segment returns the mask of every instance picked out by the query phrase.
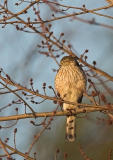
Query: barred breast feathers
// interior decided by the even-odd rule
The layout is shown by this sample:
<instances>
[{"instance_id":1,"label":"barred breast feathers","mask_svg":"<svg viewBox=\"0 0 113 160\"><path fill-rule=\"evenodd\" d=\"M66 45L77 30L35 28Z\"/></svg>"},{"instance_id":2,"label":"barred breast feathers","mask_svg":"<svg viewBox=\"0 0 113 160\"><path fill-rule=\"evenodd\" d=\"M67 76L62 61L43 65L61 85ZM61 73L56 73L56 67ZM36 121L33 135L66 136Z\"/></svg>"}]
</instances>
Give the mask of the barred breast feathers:
<instances>
[{"instance_id":1,"label":"barred breast feathers","mask_svg":"<svg viewBox=\"0 0 113 160\"><path fill-rule=\"evenodd\" d=\"M84 89L85 91L86 85L86 78L83 70L77 66L71 65L67 66L62 66L59 70L56 76L55 81L55 87L56 89L59 93L65 90L66 93L66 89L68 92L68 88L72 87L73 88L74 86L75 90L77 88L79 88L77 89L82 88L82 92L81 90L82 93ZM63 98L62 95L61 97ZM70 71L71 69L71 73Z\"/></svg>"}]
</instances>

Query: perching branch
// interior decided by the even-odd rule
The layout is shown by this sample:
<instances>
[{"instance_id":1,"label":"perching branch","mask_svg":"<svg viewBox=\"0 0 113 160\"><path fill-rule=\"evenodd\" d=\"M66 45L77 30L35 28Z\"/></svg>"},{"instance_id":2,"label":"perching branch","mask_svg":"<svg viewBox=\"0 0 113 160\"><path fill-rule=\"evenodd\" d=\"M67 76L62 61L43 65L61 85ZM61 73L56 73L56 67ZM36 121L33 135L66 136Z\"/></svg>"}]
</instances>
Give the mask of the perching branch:
<instances>
[{"instance_id":1,"label":"perching branch","mask_svg":"<svg viewBox=\"0 0 113 160\"><path fill-rule=\"evenodd\" d=\"M113 111L113 105L109 105L108 108L106 105L102 106L98 105L100 106L95 106L91 105L91 107L76 108L76 110L67 111L63 111L55 112L57 111L49 112L43 112L39 113L35 112L35 114L36 118L41 117L45 117L60 116L64 116L75 115L75 116L82 113L87 113L99 111L104 111L102 112L107 111ZM34 118L34 115L31 113L26 113L28 114L23 114L10 116L2 117L1 115L0 120L1 121L5 121L16 120L30 118Z\"/></svg>"}]
</instances>

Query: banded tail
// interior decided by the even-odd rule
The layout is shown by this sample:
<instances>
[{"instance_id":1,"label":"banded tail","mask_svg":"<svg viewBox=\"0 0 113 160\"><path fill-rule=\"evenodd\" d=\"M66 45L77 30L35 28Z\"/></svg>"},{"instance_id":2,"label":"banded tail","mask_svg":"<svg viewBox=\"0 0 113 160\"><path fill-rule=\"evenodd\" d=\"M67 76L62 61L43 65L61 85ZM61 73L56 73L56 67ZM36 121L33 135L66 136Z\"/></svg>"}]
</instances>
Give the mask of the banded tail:
<instances>
[{"instance_id":1,"label":"banded tail","mask_svg":"<svg viewBox=\"0 0 113 160\"><path fill-rule=\"evenodd\" d=\"M68 116L66 120L66 139L70 142L76 141L75 140L75 135L76 137L75 132L75 118L77 117L73 116Z\"/></svg>"}]
</instances>

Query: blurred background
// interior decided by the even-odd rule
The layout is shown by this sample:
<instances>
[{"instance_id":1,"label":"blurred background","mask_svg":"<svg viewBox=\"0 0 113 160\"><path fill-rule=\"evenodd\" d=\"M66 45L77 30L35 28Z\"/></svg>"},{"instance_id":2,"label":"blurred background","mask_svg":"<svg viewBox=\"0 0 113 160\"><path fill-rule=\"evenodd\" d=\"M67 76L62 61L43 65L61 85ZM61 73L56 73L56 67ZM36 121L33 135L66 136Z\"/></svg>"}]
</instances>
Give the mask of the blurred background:
<instances>
[{"instance_id":1,"label":"blurred background","mask_svg":"<svg viewBox=\"0 0 113 160\"><path fill-rule=\"evenodd\" d=\"M102 113L91 113L86 116L89 118L82 118L86 115L79 115L77 119L77 123L76 127L77 133L76 141L73 143L66 142L65 137L65 117L56 117L52 123L50 130L46 130L39 140L35 145L32 152L37 152L37 159L44 160L55 160L55 158L58 160L63 160L65 155L67 154L67 159L72 160L82 160L83 158L81 155L79 147L81 145L84 151L88 156L90 158L94 160L107 160L109 150L113 148L113 126L108 124L107 121L98 121L97 118L106 118ZM39 35L31 33L26 33L21 31L17 31L14 25L9 24L5 26L5 28L0 27L0 67L3 68L4 72L11 76L16 82L29 87L29 82L30 78L33 78L34 88L40 90L38 91L44 95L42 86L45 81L47 87L46 92L50 96L54 96L53 92L48 88L51 85L54 89L54 80L56 72L53 72L53 69L58 69L58 66L53 59L44 55L40 54L37 45L40 44L42 38ZM97 67L112 75L113 75L113 29L111 29L97 25L89 24L81 22L75 19L69 18L63 19L51 22L52 26L51 31L53 31L55 36L59 37L60 33L64 32L64 38L68 43L72 45L75 52L79 56L87 49L90 51L87 54L88 58L87 62L92 64L94 60L97 62ZM3 140L9 137L9 144L13 147L13 131L15 127L18 129L16 136L17 149L23 152L27 152L30 145L33 139L34 135L40 131L42 127L37 127L33 126L30 122L31 119L27 119L25 120L19 120L16 126L9 128L5 129L1 129L0 136ZM98 1L92 0L81 0L77 1L73 0L68 1L64 0L65 1L57 1L60 3L73 6L81 7L85 4L86 8L91 9L101 7L109 4L103 0ZM94 17L96 22L113 26L113 20L100 16L92 14L84 14L77 17L87 20L92 20ZM52 101L47 100L39 105L31 104L32 108L40 112L53 111L56 106ZM45 20L51 19L51 15L53 12L49 6L45 4L40 4L40 14L42 19ZM15 114L14 108L19 107L19 114L23 113L24 107L15 103L14 107L8 108L0 112L0 116L12 115ZM19 1L8 1L8 9L14 11L12 12L17 12L23 9L28 4L24 3L18 6L13 5ZM2 95L0 98L0 108L6 105L12 101L12 99L16 100L17 98L12 95ZM113 15L113 8L105 10L101 10L99 13L110 15ZM28 13L31 18L34 18L33 11L30 9ZM1 125L3 126L7 126L13 122L2 122ZM44 119L37 118L36 122L38 123ZM21 160L22 158L18 156L14 156L17 160ZM53 13L57 16L63 15L59 13L57 13ZM27 17L23 15L21 18L27 19ZM71 13L70 9L67 13ZM85 99L83 103L87 103ZM57 59L60 61L61 57Z\"/></svg>"}]
</instances>

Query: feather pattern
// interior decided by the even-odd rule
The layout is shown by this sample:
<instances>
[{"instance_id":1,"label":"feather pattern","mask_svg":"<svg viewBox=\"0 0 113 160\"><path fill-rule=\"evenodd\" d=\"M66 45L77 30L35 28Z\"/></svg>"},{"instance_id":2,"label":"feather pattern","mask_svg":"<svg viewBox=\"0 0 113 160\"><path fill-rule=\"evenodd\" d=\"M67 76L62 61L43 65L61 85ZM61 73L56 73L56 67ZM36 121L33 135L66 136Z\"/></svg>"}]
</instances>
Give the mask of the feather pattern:
<instances>
[{"instance_id":1,"label":"feather pattern","mask_svg":"<svg viewBox=\"0 0 113 160\"><path fill-rule=\"evenodd\" d=\"M60 94L60 97L64 100L77 103L78 101L82 100L83 92L85 91L86 87L86 77L84 72L80 66L79 65L77 61L75 61L75 58L68 56L64 57L60 62L61 66L57 74L56 73L55 82L55 87L56 91ZM66 122L66 138L71 142L73 142L75 139L75 116L68 116ZM65 111L67 110L71 112L71 110L76 109L77 106L64 103L63 106L63 110Z\"/></svg>"}]
</instances>

